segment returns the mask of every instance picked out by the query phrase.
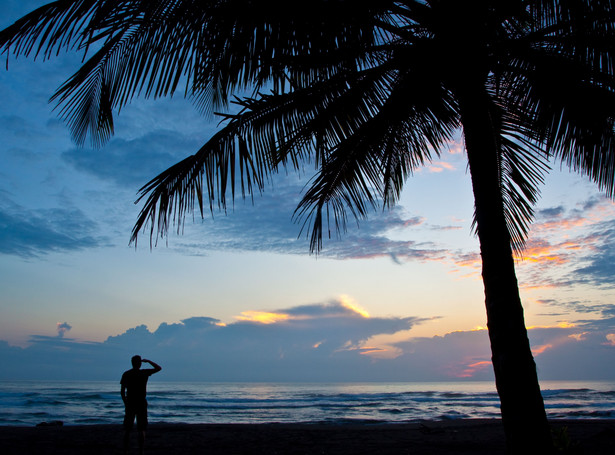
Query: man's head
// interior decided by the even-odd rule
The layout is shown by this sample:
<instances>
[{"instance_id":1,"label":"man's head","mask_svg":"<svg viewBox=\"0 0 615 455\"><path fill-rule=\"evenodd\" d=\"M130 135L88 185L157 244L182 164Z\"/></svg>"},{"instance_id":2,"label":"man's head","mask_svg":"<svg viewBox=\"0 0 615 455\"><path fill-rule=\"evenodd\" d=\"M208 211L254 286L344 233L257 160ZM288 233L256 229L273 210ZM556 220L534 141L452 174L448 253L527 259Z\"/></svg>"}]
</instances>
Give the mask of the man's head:
<instances>
[{"instance_id":1,"label":"man's head","mask_svg":"<svg viewBox=\"0 0 615 455\"><path fill-rule=\"evenodd\" d=\"M133 368L138 369L141 367L142 363L142 361L141 357L142 356L136 355L131 358L131 361Z\"/></svg>"}]
</instances>

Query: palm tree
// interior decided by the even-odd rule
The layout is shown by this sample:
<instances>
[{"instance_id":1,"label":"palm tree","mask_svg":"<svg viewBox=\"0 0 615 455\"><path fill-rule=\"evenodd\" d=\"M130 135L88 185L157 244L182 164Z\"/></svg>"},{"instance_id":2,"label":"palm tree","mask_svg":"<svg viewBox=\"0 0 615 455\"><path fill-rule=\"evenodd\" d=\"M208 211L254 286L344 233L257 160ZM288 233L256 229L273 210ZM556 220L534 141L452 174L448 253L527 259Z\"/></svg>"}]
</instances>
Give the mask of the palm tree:
<instances>
[{"instance_id":1,"label":"palm tree","mask_svg":"<svg viewBox=\"0 0 615 455\"><path fill-rule=\"evenodd\" d=\"M77 143L83 144L88 135L94 145L103 145L113 132L113 114L135 96L164 97L182 89L206 113L236 103L235 113L223 114L223 126L194 154L157 176L141 189L144 206L133 231L132 242L147 228L151 240L166 235L174 219L180 225L188 212L226 206L227 197L257 193L282 166L298 169L307 161L314 162L316 173L294 214L310 235L312 251L318 251L330 222L343 232L348 215L363 219L374 206L394 204L411 172L434 157L460 128L463 134L475 200L474 224L479 240L492 359L508 446L513 453L532 448L547 454L553 447L527 334L515 272L513 252L522 250L544 174L552 161L559 161L594 180L610 197L614 196L615 155L614 151L615 85L612 48L615 36L615 4L604 0L312 0L308 2L228 0L59 0L32 12L1 33L0 42L5 54L51 57L61 50L91 50L89 59L53 96Z\"/></svg>"}]
</instances>

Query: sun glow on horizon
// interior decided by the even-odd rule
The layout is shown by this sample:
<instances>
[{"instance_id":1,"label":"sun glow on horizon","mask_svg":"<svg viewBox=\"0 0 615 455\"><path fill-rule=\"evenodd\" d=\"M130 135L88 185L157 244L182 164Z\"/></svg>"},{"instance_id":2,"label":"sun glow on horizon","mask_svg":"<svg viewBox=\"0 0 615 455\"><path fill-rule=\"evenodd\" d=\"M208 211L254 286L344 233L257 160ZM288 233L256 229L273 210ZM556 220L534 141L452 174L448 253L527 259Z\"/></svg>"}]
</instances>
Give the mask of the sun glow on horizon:
<instances>
[{"instance_id":1,"label":"sun glow on horizon","mask_svg":"<svg viewBox=\"0 0 615 455\"><path fill-rule=\"evenodd\" d=\"M287 314L281 313L268 312L256 311L243 311L240 315L235 317L238 321L252 322L256 322L264 324L273 324L282 321L286 321L291 317Z\"/></svg>"}]
</instances>

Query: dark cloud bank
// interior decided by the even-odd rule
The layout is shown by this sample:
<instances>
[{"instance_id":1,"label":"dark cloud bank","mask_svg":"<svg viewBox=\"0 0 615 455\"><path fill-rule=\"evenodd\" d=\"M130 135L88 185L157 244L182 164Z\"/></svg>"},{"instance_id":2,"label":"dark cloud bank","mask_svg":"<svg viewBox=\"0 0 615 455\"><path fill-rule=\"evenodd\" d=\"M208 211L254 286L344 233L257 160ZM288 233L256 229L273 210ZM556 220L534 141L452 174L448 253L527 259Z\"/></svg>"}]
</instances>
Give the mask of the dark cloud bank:
<instances>
[{"instance_id":1,"label":"dark cloud bank","mask_svg":"<svg viewBox=\"0 0 615 455\"><path fill-rule=\"evenodd\" d=\"M392 334L409 329L422 321L416 318L367 318L338 302L307 305L276 312L285 316L270 324L247 320L221 326L215 318L194 317L175 324L162 323L154 332L143 326L134 327L101 343L81 342L63 335L55 337L33 336L29 348L19 348L0 341L1 379L116 380L121 372L129 367L129 357L136 353L152 358L165 367L161 380L208 381L421 381L492 380L487 331L455 332L441 337L409 339L391 346L377 346L368 341L373 335ZM531 329L530 334L541 379L615 379L615 334L613 318L587 321L574 327ZM376 358L368 354L383 348L397 352L396 358Z\"/></svg>"}]
</instances>

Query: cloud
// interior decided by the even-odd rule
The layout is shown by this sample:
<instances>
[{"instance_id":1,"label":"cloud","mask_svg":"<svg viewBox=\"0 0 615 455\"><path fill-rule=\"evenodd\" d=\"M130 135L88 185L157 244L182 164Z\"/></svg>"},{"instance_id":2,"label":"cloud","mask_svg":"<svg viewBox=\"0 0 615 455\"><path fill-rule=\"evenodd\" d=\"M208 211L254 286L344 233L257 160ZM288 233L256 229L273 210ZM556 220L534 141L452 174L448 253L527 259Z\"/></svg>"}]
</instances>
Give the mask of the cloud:
<instances>
[{"instance_id":1,"label":"cloud","mask_svg":"<svg viewBox=\"0 0 615 455\"><path fill-rule=\"evenodd\" d=\"M555 207L550 207L542 209L537 212L537 217L548 218L555 218L559 217L564 214L565 210L566 209L562 206L559 206Z\"/></svg>"},{"instance_id":2,"label":"cloud","mask_svg":"<svg viewBox=\"0 0 615 455\"><path fill-rule=\"evenodd\" d=\"M17 220L30 220L38 211L31 201L35 198L45 199L38 205L44 207L63 206L50 197L65 189L71 193L77 216L85 217L95 204L98 213L112 213L116 217L122 216L127 231L138 215L125 205L129 189L135 194L140 187L162 171L199 149L216 129L216 120L201 117L187 99L138 100L123 108L116 126L116 134L104 148L97 150L70 146L65 125L49 118L50 113L39 106L41 95L46 100L57 85L71 73L71 67L79 62L79 55L69 54L41 65L21 60L5 76L10 93L4 93L6 105L25 103L22 111L5 113L5 130L11 141L2 149L2 157L10 157L11 167L1 171L7 174L5 188L13 190L15 181L23 183L25 174L36 183L28 191L20 189L18 202L25 208L15 219L11 219L11 236L27 247L17 249L26 258L52 251L55 243L62 252L71 247L59 246L68 244L77 249L105 243L91 230L82 235L57 229L44 234L57 236L31 245L18 237L29 235L29 223L19 224ZM180 254L201 255L208 251L252 251L305 255L309 250L309 230L301 230L301 220L292 220L295 210L314 171L307 163L300 178L295 173L274 175L264 192L244 201L239 197L228 207L227 214L216 211L201 222L200 213L188 214L183 237L176 238L173 231L169 246ZM405 234L414 228L429 229L422 218L404 212L400 206L387 211L375 210L368 220L361 220L358 224L349 216L348 230L339 242L334 226L325 235L322 257L344 260L352 259L389 258L395 263L438 260L446 254L445 248L430 242L417 241ZM117 223L111 227L107 217L99 218L99 229L113 230L109 235L118 234ZM448 159L434 164L441 168L451 169L453 160ZM28 83L39 76L39 69L44 72L46 83ZM145 232L138 244L150 246ZM456 227L434 226L441 231ZM123 232L127 241L130 232Z\"/></svg>"},{"instance_id":3,"label":"cloud","mask_svg":"<svg viewBox=\"0 0 615 455\"><path fill-rule=\"evenodd\" d=\"M611 287L615 285L615 221L611 221L598 224L591 236L596 239L593 246L593 254L586 259L587 265L575 269L573 273L592 284L600 286L607 286Z\"/></svg>"},{"instance_id":4,"label":"cloud","mask_svg":"<svg viewBox=\"0 0 615 455\"><path fill-rule=\"evenodd\" d=\"M413 317L371 317L347 297L327 302L308 304L266 312L254 310L241 313L235 322L223 324L217 319L203 316L187 318L178 323L162 323L153 331L142 325L132 328L101 343L85 342L66 337L32 336L30 347L18 348L0 342L0 379L88 379L115 380L129 365L129 358L135 354L145 355L164 366L164 380L215 381L418 381L493 380L488 333L485 329L454 332L441 336L413 338L406 334L424 319ZM615 309L605 307L601 317L558 326L529 328L529 335L541 379L589 380L594 379L615 379ZM384 343L377 342L381 335L407 335L406 340Z\"/></svg>"},{"instance_id":5,"label":"cloud","mask_svg":"<svg viewBox=\"0 0 615 455\"><path fill-rule=\"evenodd\" d=\"M596 288L607 288L615 285L615 219L615 204L604 198L593 198L581 204L583 212L577 209L567 210L560 206L545 209L538 212L537 221L533 226L531 235L520 259L518 269L520 273L521 281L526 289L546 287L557 288L568 288L579 285L590 285Z\"/></svg>"},{"instance_id":6,"label":"cloud","mask_svg":"<svg viewBox=\"0 0 615 455\"><path fill-rule=\"evenodd\" d=\"M0 254L6 254L18 256L25 258L31 258L57 251L73 251L104 246L108 245L108 239L97 234L97 224L85 216L83 212L76 208L26 209L14 203L7 198L0 195Z\"/></svg>"},{"instance_id":7,"label":"cloud","mask_svg":"<svg viewBox=\"0 0 615 455\"><path fill-rule=\"evenodd\" d=\"M134 139L114 138L101 150L73 148L63 153L62 158L79 170L98 177L132 189L136 192L139 188L160 173L182 159L196 152L202 144L197 140L178 132L156 129Z\"/></svg>"},{"instance_id":8,"label":"cloud","mask_svg":"<svg viewBox=\"0 0 615 455\"><path fill-rule=\"evenodd\" d=\"M72 328L72 326L66 322L62 323L58 322L56 325L56 328L58 333L58 337L63 338L66 332L70 331Z\"/></svg>"},{"instance_id":9,"label":"cloud","mask_svg":"<svg viewBox=\"0 0 615 455\"><path fill-rule=\"evenodd\" d=\"M188 216L181 237L177 237L172 233L172 239L169 244L187 254L200 254L204 251L218 250L235 251L254 251L305 255L309 250L309 225L302 230L301 220L293 220L293 214L302 196L306 178L291 174L275 176L272 187L265 188L264 192L247 200L238 199L226 213L215 210L210 217L208 213L204 220L200 221L200 215ZM424 261L439 260L446 254L445 250L431 242L423 242L395 239L396 235L423 225L425 219L415 216L408 216L402 207L395 207L385 211L375 211L369 219L349 222L346 232L338 234L332 225L330 232L325 225L322 251L318 254L323 257L342 260L357 259L390 258L397 263L414 260Z\"/></svg>"},{"instance_id":10,"label":"cloud","mask_svg":"<svg viewBox=\"0 0 615 455\"><path fill-rule=\"evenodd\" d=\"M455 166L450 163L442 161L437 161L439 162L432 162L427 165L426 164L426 168L429 172L434 173L439 173L444 171L445 170L455 170Z\"/></svg>"},{"instance_id":11,"label":"cloud","mask_svg":"<svg viewBox=\"0 0 615 455\"><path fill-rule=\"evenodd\" d=\"M32 336L30 347L0 349L0 359L10 358L9 365L0 372L0 377L19 376L23 378L34 372L49 378L70 378L73 373L94 379L113 377L119 370L107 371L119 362L128 361L136 352L153 358L164 366L166 380L218 380L263 381L280 380L307 381L364 379L375 359L363 354L373 348L365 343L377 334L392 334L410 329L422 319L411 317L372 318L346 298L329 302L299 306L271 312L288 316L272 320L264 320L259 317L243 318L225 325L215 319L207 317L188 318L178 323L163 323L153 332L145 326L137 326L119 335L109 337L104 343L85 343L65 337ZM40 365L40 369L22 368L26 362ZM87 371L75 371L87 365ZM254 317L255 312L245 312Z\"/></svg>"}]
</instances>

